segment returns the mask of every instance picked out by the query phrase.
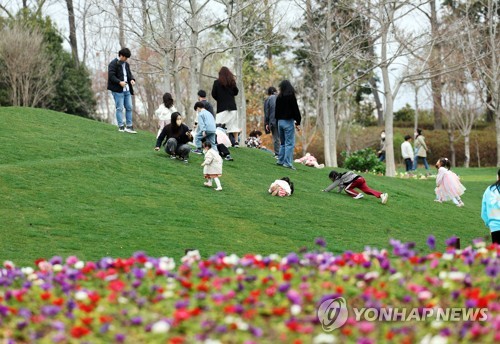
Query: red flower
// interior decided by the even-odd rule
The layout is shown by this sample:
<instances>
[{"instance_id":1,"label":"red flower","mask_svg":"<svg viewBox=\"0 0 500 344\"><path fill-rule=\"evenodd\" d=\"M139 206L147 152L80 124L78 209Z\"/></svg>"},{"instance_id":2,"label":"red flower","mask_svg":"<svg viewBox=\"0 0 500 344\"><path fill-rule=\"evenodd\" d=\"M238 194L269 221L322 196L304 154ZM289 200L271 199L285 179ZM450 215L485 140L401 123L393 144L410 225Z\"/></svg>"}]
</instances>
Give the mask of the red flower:
<instances>
[{"instance_id":1,"label":"red flower","mask_svg":"<svg viewBox=\"0 0 500 344\"><path fill-rule=\"evenodd\" d=\"M111 316L103 315L102 314L99 318L100 323L109 323L114 319Z\"/></svg>"},{"instance_id":2,"label":"red flower","mask_svg":"<svg viewBox=\"0 0 500 344\"><path fill-rule=\"evenodd\" d=\"M40 296L42 300L49 300L51 297L51 293L47 291L45 292L43 292Z\"/></svg>"},{"instance_id":3,"label":"red flower","mask_svg":"<svg viewBox=\"0 0 500 344\"><path fill-rule=\"evenodd\" d=\"M80 326L76 326L72 328L70 332L71 336L75 338L80 338L90 333L90 331L88 328Z\"/></svg>"},{"instance_id":4,"label":"red flower","mask_svg":"<svg viewBox=\"0 0 500 344\"><path fill-rule=\"evenodd\" d=\"M197 316L202 313L202 309L198 307L195 308L190 311L190 315L193 316Z\"/></svg>"},{"instance_id":5,"label":"red flower","mask_svg":"<svg viewBox=\"0 0 500 344\"><path fill-rule=\"evenodd\" d=\"M86 324L84 325L90 326L93 321L93 318L91 317L83 317L85 318L81 318L82 323Z\"/></svg>"},{"instance_id":6,"label":"red flower","mask_svg":"<svg viewBox=\"0 0 500 344\"><path fill-rule=\"evenodd\" d=\"M95 304L96 302L97 304L100 299L100 297L98 293L94 292L90 292L89 294L88 292L88 296L91 302Z\"/></svg>"},{"instance_id":7,"label":"red flower","mask_svg":"<svg viewBox=\"0 0 500 344\"><path fill-rule=\"evenodd\" d=\"M53 303L51 304L58 306L62 306L64 304L64 300L61 296L61 298L57 298L51 302Z\"/></svg>"},{"instance_id":8,"label":"red flower","mask_svg":"<svg viewBox=\"0 0 500 344\"><path fill-rule=\"evenodd\" d=\"M174 312L174 316L175 320L179 322L189 319L191 315L190 312L183 308L179 309L178 309Z\"/></svg>"},{"instance_id":9,"label":"red flower","mask_svg":"<svg viewBox=\"0 0 500 344\"><path fill-rule=\"evenodd\" d=\"M207 292L209 291L209 287L206 284L202 283L203 284L199 284L197 287L197 290L201 292Z\"/></svg>"},{"instance_id":10,"label":"red flower","mask_svg":"<svg viewBox=\"0 0 500 344\"><path fill-rule=\"evenodd\" d=\"M292 274L288 272L284 272L283 274L283 278L285 281L289 281L291 280L293 276Z\"/></svg>"},{"instance_id":11,"label":"red flower","mask_svg":"<svg viewBox=\"0 0 500 344\"><path fill-rule=\"evenodd\" d=\"M173 337L169 339L168 344L180 344L184 343L184 338L182 337Z\"/></svg>"},{"instance_id":12,"label":"red flower","mask_svg":"<svg viewBox=\"0 0 500 344\"><path fill-rule=\"evenodd\" d=\"M81 303L79 305L78 303L78 308L83 311L83 312L88 313L92 312L94 309L94 305L90 304L92 305L88 305Z\"/></svg>"},{"instance_id":13,"label":"red flower","mask_svg":"<svg viewBox=\"0 0 500 344\"><path fill-rule=\"evenodd\" d=\"M285 307L274 307L272 310L272 314L278 316L282 316L287 312L287 308Z\"/></svg>"},{"instance_id":14,"label":"red flower","mask_svg":"<svg viewBox=\"0 0 500 344\"><path fill-rule=\"evenodd\" d=\"M119 292L123 290L126 284L123 281L119 280L114 280L110 282L108 286L108 289L115 292Z\"/></svg>"},{"instance_id":15,"label":"red flower","mask_svg":"<svg viewBox=\"0 0 500 344\"><path fill-rule=\"evenodd\" d=\"M228 305L224 307L224 313L228 314L232 314L236 312L236 307L233 305Z\"/></svg>"}]
</instances>

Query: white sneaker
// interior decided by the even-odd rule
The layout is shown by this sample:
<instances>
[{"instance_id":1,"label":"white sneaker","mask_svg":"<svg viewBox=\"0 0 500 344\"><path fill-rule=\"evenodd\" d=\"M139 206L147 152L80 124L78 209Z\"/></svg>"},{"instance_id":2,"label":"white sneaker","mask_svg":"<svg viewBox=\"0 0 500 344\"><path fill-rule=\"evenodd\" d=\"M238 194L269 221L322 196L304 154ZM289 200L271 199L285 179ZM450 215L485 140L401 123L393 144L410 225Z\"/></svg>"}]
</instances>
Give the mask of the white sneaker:
<instances>
[{"instance_id":1,"label":"white sneaker","mask_svg":"<svg viewBox=\"0 0 500 344\"><path fill-rule=\"evenodd\" d=\"M204 185L208 187L211 187L212 185L212 183L208 182L204 182Z\"/></svg>"},{"instance_id":2,"label":"white sneaker","mask_svg":"<svg viewBox=\"0 0 500 344\"><path fill-rule=\"evenodd\" d=\"M360 193L353 198L355 199L360 199L364 197L365 196L361 193Z\"/></svg>"},{"instance_id":3,"label":"white sneaker","mask_svg":"<svg viewBox=\"0 0 500 344\"><path fill-rule=\"evenodd\" d=\"M133 128L132 126L129 126L125 127L124 131L128 133L135 134L137 133Z\"/></svg>"},{"instance_id":4,"label":"white sneaker","mask_svg":"<svg viewBox=\"0 0 500 344\"><path fill-rule=\"evenodd\" d=\"M381 198L381 202L382 204L386 204L388 199L388 195L387 193L383 193L380 198Z\"/></svg>"},{"instance_id":5,"label":"white sneaker","mask_svg":"<svg viewBox=\"0 0 500 344\"><path fill-rule=\"evenodd\" d=\"M218 187L218 188L213 189L216 191L221 191L222 189L222 187Z\"/></svg>"}]
</instances>

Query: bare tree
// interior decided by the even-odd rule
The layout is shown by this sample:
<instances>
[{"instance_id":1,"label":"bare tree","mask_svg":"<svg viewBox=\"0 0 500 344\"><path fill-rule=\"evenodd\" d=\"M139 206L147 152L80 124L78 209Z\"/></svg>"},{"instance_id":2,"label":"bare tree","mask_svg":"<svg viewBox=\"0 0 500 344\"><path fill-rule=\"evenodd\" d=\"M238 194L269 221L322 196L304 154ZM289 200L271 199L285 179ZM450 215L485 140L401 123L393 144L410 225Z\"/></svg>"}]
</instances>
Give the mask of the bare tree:
<instances>
[{"instance_id":1,"label":"bare tree","mask_svg":"<svg viewBox=\"0 0 500 344\"><path fill-rule=\"evenodd\" d=\"M73 4L73 0L66 0L66 4L68 12L69 32L69 42L71 47L72 55L74 62L78 65L79 63L78 48L76 32L75 15L74 7Z\"/></svg>"},{"instance_id":2,"label":"bare tree","mask_svg":"<svg viewBox=\"0 0 500 344\"><path fill-rule=\"evenodd\" d=\"M43 35L35 29L30 29L20 24L16 24L11 28L5 26L0 37L0 58L3 62L4 67L1 72L10 87L10 95L12 104L16 106L41 107L49 103L52 94L56 86L54 80L58 80L60 71L55 71L51 69L51 63L53 58L44 51Z\"/></svg>"}]
</instances>

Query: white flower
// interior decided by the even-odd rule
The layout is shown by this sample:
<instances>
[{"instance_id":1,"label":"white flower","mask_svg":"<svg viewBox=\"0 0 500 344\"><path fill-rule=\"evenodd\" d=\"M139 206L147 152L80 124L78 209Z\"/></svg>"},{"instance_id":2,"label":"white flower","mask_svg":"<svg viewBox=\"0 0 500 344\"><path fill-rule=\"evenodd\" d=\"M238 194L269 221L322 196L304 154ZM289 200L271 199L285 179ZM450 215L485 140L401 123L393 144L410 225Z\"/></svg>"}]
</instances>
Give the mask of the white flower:
<instances>
[{"instance_id":1,"label":"white flower","mask_svg":"<svg viewBox=\"0 0 500 344\"><path fill-rule=\"evenodd\" d=\"M60 264L57 264L53 265L53 271L55 272L59 272L63 270L63 266Z\"/></svg>"},{"instance_id":2,"label":"white flower","mask_svg":"<svg viewBox=\"0 0 500 344\"><path fill-rule=\"evenodd\" d=\"M240 319L236 322L236 324L237 328L242 331L248 331L249 327L249 325L245 322Z\"/></svg>"},{"instance_id":3,"label":"white flower","mask_svg":"<svg viewBox=\"0 0 500 344\"><path fill-rule=\"evenodd\" d=\"M38 279L38 275L34 273L31 273L31 274L27 276L27 279L30 281L34 281Z\"/></svg>"},{"instance_id":4,"label":"white flower","mask_svg":"<svg viewBox=\"0 0 500 344\"><path fill-rule=\"evenodd\" d=\"M441 329L443 326L443 321L442 321L435 320L431 322L431 327L434 329Z\"/></svg>"},{"instance_id":5,"label":"white flower","mask_svg":"<svg viewBox=\"0 0 500 344\"><path fill-rule=\"evenodd\" d=\"M295 304L290 307L290 313L293 315L299 315L301 311L301 306L296 304Z\"/></svg>"},{"instance_id":6,"label":"white flower","mask_svg":"<svg viewBox=\"0 0 500 344\"><path fill-rule=\"evenodd\" d=\"M420 344L447 344L448 342L447 338L439 335L433 336L431 334L427 334L420 342Z\"/></svg>"},{"instance_id":7,"label":"white flower","mask_svg":"<svg viewBox=\"0 0 500 344\"><path fill-rule=\"evenodd\" d=\"M172 298L174 295L174 293L170 290L166 290L168 291L164 291L162 295L164 298L169 299L167 298Z\"/></svg>"},{"instance_id":8,"label":"white flower","mask_svg":"<svg viewBox=\"0 0 500 344\"><path fill-rule=\"evenodd\" d=\"M75 268L79 270L83 268L85 265L86 264L82 261L79 261L75 263L74 266Z\"/></svg>"},{"instance_id":9,"label":"white flower","mask_svg":"<svg viewBox=\"0 0 500 344\"><path fill-rule=\"evenodd\" d=\"M174 259L166 257L161 257L159 263L159 269L163 271L170 271L174 269L175 269L175 263Z\"/></svg>"},{"instance_id":10,"label":"white flower","mask_svg":"<svg viewBox=\"0 0 500 344\"><path fill-rule=\"evenodd\" d=\"M397 272L395 273L388 278L390 282L391 281L396 280L402 278L403 276L404 275L400 272Z\"/></svg>"},{"instance_id":11,"label":"white flower","mask_svg":"<svg viewBox=\"0 0 500 344\"><path fill-rule=\"evenodd\" d=\"M118 299L118 301L120 304L124 304L128 303L128 299L122 296L121 295Z\"/></svg>"},{"instance_id":12,"label":"white flower","mask_svg":"<svg viewBox=\"0 0 500 344\"><path fill-rule=\"evenodd\" d=\"M224 322L227 324L231 324L236 322L236 318L235 318L232 316L227 316L224 318Z\"/></svg>"},{"instance_id":13,"label":"white flower","mask_svg":"<svg viewBox=\"0 0 500 344\"><path fill-rule=\"evenodd\" d=\"M229 265L236 265L238 263L239 259L238 255L232 254L229 256L225 256L223 259L223 263Z\"/></svg>"},{"instance_id":14,"label":"white flower","mask_svg":"<svg viewBox=\"0 0 500 344\"><path fill-rule=\"evenodd\" d=\"M279 260L280 258L280 256L276 254L270 254L268 257L270 260L275 261Z\"/></svg>"},{"instance_id":15,"label":"white flower","mask_svg":"<svg viewBox=\"0 0 500 344\"><path fill-rule=\"evenodd\" d=\"M25 267L21 268L22 273L26 275L30 275L33 274L34 270L32 267Z\"/></svg>"},{"instance_id":16,"label":"white flower","mask_svg":"<svg viewBox=\"0 0 500 344\"><path fill-rule=\"evenodd\" d=\"M243 271L245 270L241 268L237 268L235 272L236 272L237 275L241 275L244 274L245 271Z\"/></svg>"},{"instance_id":17,"label":"white flower","mask_svg":"<svg viewBox=\"0 0 500 344\"><path fill-rule=\"evenodd\" d=\"M166 333L168 332L170 328L170 324L165 321L161 320L153 324L151 329L152 333Z\"/></svg>"},{"instance_id":18,"label":"white flower","mask_svg":"<svg viewBox=\"0 0 500 344\"><path fill-rule=\"evenodd\" d=\"M218 340L208 339L207 339L202 343L205 344L222 344L222 342Z\"/></svg>"},{"instance_id":19,"label":"white flower","mask_svg":"<svg viewBox=\"0 0 500 344\"><path fill-rule=\"evenodd\" d=\"M337 342L336 337L332 334L320 333L322 334L319 334L313 338L313 344L334 344Z\"/></svg>"},{"instance_id":20,"label":"white flower","mask_svg":"<svg viewBox=\"0 0 500 344\"><path fill-rule=\"evenodd\" d=\"M442 255L442 259L445 260L450 261L454 259L454 255L450 253L445 253Z\"/></svg>"},{"instance_id":21,"label":"white flower","mask_svg":"<svg viewBox=\"0 0 500 344\"><path fill-rule=\"evenodd\" d=\"M464 272L456 271L452 271L448 273L448 278L454 281L462 281L465 279L466 275Z\"/></svg>"},{"instance_id":22,"label":"white flower","mask_svg":"<svg viewBox=\"0 0 500 344\"><path fill-rule=\"evenodd\" d=\"M87 292L83 291L77 291L75 294L75 299L82 301L82 300L86 300L88 297L88 296Z\"/></svg>"},{"instance_id":23,"label":"white flower","mask_svg":"<svg viewBox=\"0 0 500 344\"><path fill-rule=\"evenodd\" d=\"M148 261L144 263L144 267L149 270L153 268L153 264L150 262Z\"/></svg>"}]
</instances>

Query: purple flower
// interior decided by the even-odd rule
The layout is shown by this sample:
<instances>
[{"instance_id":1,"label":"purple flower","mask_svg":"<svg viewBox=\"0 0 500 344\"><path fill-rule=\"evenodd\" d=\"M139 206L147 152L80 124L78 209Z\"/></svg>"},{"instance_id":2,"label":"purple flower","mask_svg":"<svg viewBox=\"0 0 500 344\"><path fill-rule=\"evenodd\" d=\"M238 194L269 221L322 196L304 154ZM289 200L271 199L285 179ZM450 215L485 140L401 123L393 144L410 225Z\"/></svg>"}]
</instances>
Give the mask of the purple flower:
<instances>
[{"instance_id":1,"label":"purple flower","mask_svg":"<svg viewBox=\"0 0 500 344\"><path fill-rule=\"evenodd\" d=\"M301 298L300 294L296 291L292 289L287 292L287 298L294 304L301 304Z\"/></svg>"},{"instance_id":2,"label":"purple flower","mask_svg":"<svg viewBox=\"0 0 500 344\"><path fill-rule=\"evenodd\" d=\"M487 265L486 268L486 274L491 277L495 278L500 272L500 263L499 265L498 261L494 261Z\"/></svg>"},{"instance_id":3,"label":"purple flower","mask_svg":"<svg viewBox=\"0 0 500 344\"><path fill-rule=\"evenodd\" d=\"M131 324L134 325L141 325L142 323L142 318L140 316L136 316L131 318Z\"/></svg>"},{"instance_id":4,"label":"purple flower","mask_svg":"<svg viewBox=\"0 0 500 344\"><path fill-rule=\"evenodd\" d=\"M52 257L49 261L52 265L61 264L63 263L63 258L59 256L56 256Z\"/></svg>"},{"instance_id":5,"label":"purple flower","mask_svg":"<svg viewBox=\"0 0 500 344\"><path fill-rule=\"evenodd\" d=\"M298 264L300 260L296 253L290 253L286 258L288 266L289 265Z\"/></svg>"},{"instance_id":6,"label":"purple flower","mask_svg":"<svg viewBox=\"0 0 500 344\"><path fill-rule=\"evenodd\" d=\"M24 318L27 319L31 317L32 313L29 309L25 308L20 308L18 312L19 315ZM1 308L1 304L0 306Z\"/></svg>"},{"instance_id":7,"label":"purple flower","mask_svg":"<svg viewBox=\"0 0 500 344\"><path fill-rule=\"evenodd\" d=\"M51 325L53 329L54 329L58 331L64 331L65 329L65 324L61 321L53 321Z\"/></svg>"},{"instance_id":8,"label":"purple flower","mask_svg":"<svg viewBox=\"0 0 500 344\"><path fill-rule=\"evenodd\" d=\"M46 306L42 306L41 311L42 314L49 317L57 315L60 311L61 310L60 307L52 305L44 305Z\"/></svg>"},{"instance_id":9,"label":"purple flower","mask_svg":"<svg viewBox=\"0 0 500 344\"><path fill-rule=\"evenodd\" d=\"M324 238L320 237L315 239L315 244L321 247L326 247L326 242Z\"/></svg>"},{"instance_id":10,"label":"purple flower","mask_svg":"<svg viewBox=\"0 0 500 344\"><path fill-rule=\"evenodd\" d=\"M119 333L115 335L115 341L119 343L124 343L125 341L125 335L120 333Z\"/></svg>"},{"instance_id":11,"label":"purple flower","mask_svg":"<svg viewBox=\"0 0 500 344\"><path fill-rule=\"evenodd\" d=\"M427 244L431 250L434 250L435 248L435 237L433 235L429 235L427 240Z\"/></svg>"},{"instance_id":12,"label":"purple flower","mask_svg":"<svg viewBox=\"0 0 500 344\"><path fill-rule=\"evenodd\" d=\"M256 337L261 337L263 334L263 330L257 327L255 327L251 326L249 329L251 334Z\"/></svg>"},{"instance_id":13,"label":"purple flower","mask_svg":"<svg viewBox=\"0 0 500 344\"><path fill-rule=\"evenodd\" d=\"M290 287L290 284L288 283L284 283L282 284L278 287L278 291L282 293L286 292Z\"/></svg>"},{"instance_id":14,"label":"purple flower","mask_svg":"<svg viewBox=\"0 0 500 344\"><path fill-rule=\"evenodd\" d=\"M453 236L451 237L445 241L446 246L453 247L455 247L456 246L458 242L458 238L455 236Z\"/></svg>"}]
</instances>

